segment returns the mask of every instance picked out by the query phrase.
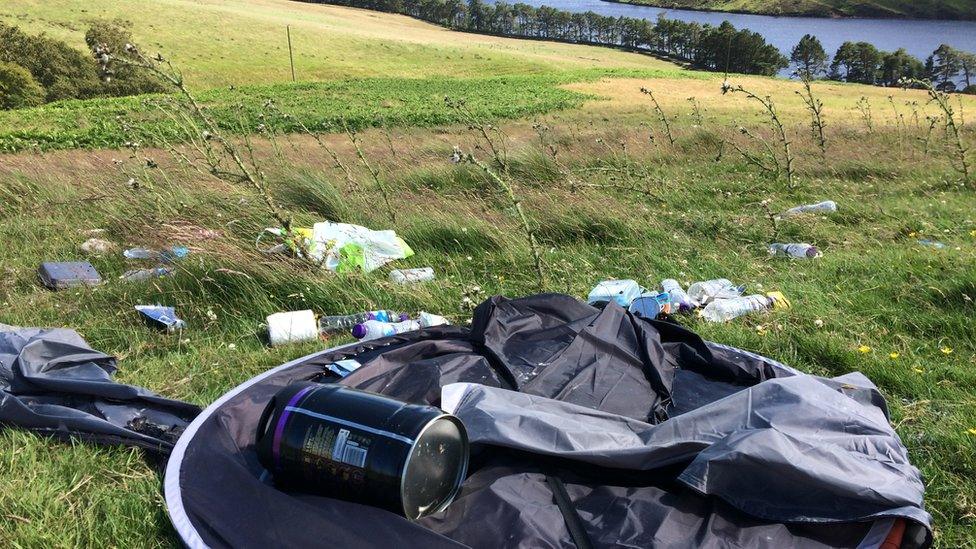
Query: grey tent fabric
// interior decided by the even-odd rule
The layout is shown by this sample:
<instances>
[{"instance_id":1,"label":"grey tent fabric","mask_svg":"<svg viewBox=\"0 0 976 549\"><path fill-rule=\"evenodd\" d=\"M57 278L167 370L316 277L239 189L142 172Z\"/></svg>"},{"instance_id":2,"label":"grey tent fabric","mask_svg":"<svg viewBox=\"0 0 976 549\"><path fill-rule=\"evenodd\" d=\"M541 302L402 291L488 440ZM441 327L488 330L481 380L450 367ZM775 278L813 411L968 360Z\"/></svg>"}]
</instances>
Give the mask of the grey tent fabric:
<instances>
[{"instance_id":1,"label":"grey tent fabric","mask_svg":"<svg viewBox=\"0 0 976 549\"><path fill-rule=\"evenodd\" d=\"M0 425L22 428L61 438L75 437L98 443L128 445L142 448L161 456L168 455L179 435L200 410L198 406L161 397L143 388L118 383L111 378L117 368L115 358L94 350L73 329L7 328L0 330Z\"/></svg>"},{"instance_id":2,"label":"grey tent fabric","mask_svg":"<svg viewBox=\"0 0 976 549\"><path fill-rule=\"evenodd\" d=\"M853 373L833 379L814 378L762 356L708 342L676 324L636 318L613 303L600 310L563 295L545 294L516 299L493 297L476 308L471 328L438 327L328 350L269 371L228 393L202 413L179 440L166 470L165 489L169 513L184 542L191 547L298 547L321 542L347 547L573 548L580 528L594 547L875 547L904 526L901 547L913 549L931 544L930 517L924 510L922 479L889 424L883 398L866 377ZM255 427L265 404L283 386L307 380L340 383L413 402L457 408L473 439L470 472L457 499L445 510L414 523L384 511L318 495L280 490L255 457ZM363 365L341 380L327 366L350 357Z\"/></svg>"},{"instance_id":3,"label":"grey tent fabric","mask_svg":"<svg viewBox=\"0 0 976 549\"><path fill-rule=\"evenodd\" d=\"M772 521L795 522L866 521L888 516L910 516L923 523L930 517L920 509L924 488L921 479L883 414L853 402L841 392L811 376L803 375L773 380L749 388L657 425L650 424L552 399L474 384L454 384L444 387L443 407L463 420L472 443L493 445L611 468L648 471L685 463L677 481L700 493L718 497L747 514ZM858 374L845 376L844 386L874 387L866 378ZM797 486L803 486L803 498L797 498Z\"/></svg>"}]
</instances>

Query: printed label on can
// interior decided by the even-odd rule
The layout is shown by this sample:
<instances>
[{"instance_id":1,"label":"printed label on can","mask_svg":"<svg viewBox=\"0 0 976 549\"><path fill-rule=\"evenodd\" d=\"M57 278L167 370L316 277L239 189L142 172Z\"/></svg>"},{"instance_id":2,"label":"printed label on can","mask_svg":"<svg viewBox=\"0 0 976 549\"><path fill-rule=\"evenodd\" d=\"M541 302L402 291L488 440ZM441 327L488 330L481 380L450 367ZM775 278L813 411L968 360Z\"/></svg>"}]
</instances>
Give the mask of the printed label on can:
<instances>
[{"instance_id":1,"label":"printed label on can","mask_svg":"<svg viewBox=\"0 0 976 549\"><path fill-rule=\"evenodd\" d=\"M319 463L326 460L364 469L371 440L370 438L354 433L349 430L326 424L319 424L307 430L302 445L302 461L308 464Z\"/></svg>"}]
</instances>

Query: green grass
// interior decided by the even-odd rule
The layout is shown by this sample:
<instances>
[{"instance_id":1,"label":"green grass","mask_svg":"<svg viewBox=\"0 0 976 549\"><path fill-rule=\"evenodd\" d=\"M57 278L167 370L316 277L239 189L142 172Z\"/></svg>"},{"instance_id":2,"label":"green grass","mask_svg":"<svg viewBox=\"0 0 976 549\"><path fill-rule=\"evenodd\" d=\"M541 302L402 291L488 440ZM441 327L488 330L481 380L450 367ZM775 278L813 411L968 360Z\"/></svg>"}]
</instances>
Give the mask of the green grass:
<instances>
[{"instance_id":1,"label":"green grass","mask_svg":"<svg viewBox=\"0 0 976 549\"><path fill-rule=\"evenodd\" d=\"M976 20L976 5L966 0L770 0L614 0L631 3L673 8L750 13L774 15L801 15L825 17L899 17L958 20Z\"/></svg>"},{"instance_id":2,"label":"green grass","mask_svg":"<svg viewBox=\"0 0 976 549\"><path fill-rule=\"evenodd\" d=\"M972 191L958 187L940 144L929 157L920 156L914 139L888 128L871 135L843 128L830 133L835 151L825 166L802 133L797 133L799 188L758 176L732 154L714 162L715 117L702 129L692 129L689 114L675 120L679 150L649 144L644 128L603 113L594 120L577 110L548 116L565 167L558 169L538 150L529 123L509 124L512 175L546 250L547 289L581 296L604 277L632 277L650 287L666 276L688 281L723 276L748 285L751 291L783 290L795 308L714 326L690 317L680 320L707 338L753 350L813 373L834 376L858 369L880 386L892 408L894 424L926 478L928 509L933 513L940 547L972 545L976 507L976 399L976 340L972 326L976 293L976 241ZM393 226L366 174L359 170L351 187L332 169L325 154L296 136L279 159L260 143L258 153L279 198L301 226L326 217L378 228L394 227L418 253L397 266L435 266L437 281L407 288L388 283L385 269L372 274L341 276L312 272L289 260L265 257L254 249L254 236L271 222L250 192L214 181L165 161L156 169L139 168L143 153L125 163L144 183L133 192L108 159L117 153L67 151L29 157L14 155L0 170L0 223L1 322L20 325L54 325L76 327L96 348L121 356L119 379L202 404L267 368L342 340L270 350L261 345L258 326L270 312L308 308L327 315L376 308L433 311L462 322L470 316L461 301L477 285L487 294L524 295L534 290L531 256L507 200L477 171L447 162L452 144L473 141L465 127L393 130L389 140L376 130L361 134L367 153L393 192L399 220ZM162 509L157 476L132 451L55 443L7 429L0 434L0 484L11 487L0 492L0 537L17 545L169 545L175 542ZM85 231L98 228L120 246L182 242L194 250L175 276L144 284L124 284L115 278L130 266L118 254L92 260L109 282L99 288L53 293L38 287L34 272L40 260L75 259ZM831 197L842 207L837 214L793 218L782 222L779 239L815 242L826 256L811 262L770 259L763 250L772 232L758 202L771 199L773 210ZM181 338L148 330L131 307L147 301L174 305L190 327ZM634 193L571 186L577 184L651 184L663 203ZM917 245L918 234L943 241L950 247L939 252ZM196 238L188 223L220 232L215 239ZM349 150L343 159L356 166Z\"/></svg>"},{"instance_id":3,"label":"green grass","mask_svg":"<svg viewBox=\"0 0 976 549\"><path fill-rule=\"evenodd\" d=\"M313 140L299 134L283 134L275 147L257 138L255 157L269 177L273 193L300 226L325 218L397 230L418 254L396 266L434 266L439 278L428 285L405 287L388 283L387 268L368 275L335 276L256 251L254 239L271 222L254 193L177 164L163 149L103 150L134 138L144 145L174 137L174 126L147 97L71 102L0 114L0 149L20 151L0 158L0 323L74 327L96 348L120 357L119 380L204 405L260 371L348 339L272 349L262 346L259 324L271 312L309 308L325 315L380 308L441 313L460 323L470 316L464 296L526 295L535 289L530 252L509 202L480 171L447 160L457 143L488 161L486 152L443 104L444 95L465 99L477 116L495 121L508 136L511 178L546 250L547 289L582 296L603 277L631 277L650 287L668 276L683 281L726 276L756 291L783 290L795 307L715 326L687 316L680 321L713 340L754 350L820 376L862 371L878 384L892 408L892 421L924 477L939 548L976 547L976 296L976 190L960 187L939 130L925 155L921 138L932 108L919 107L921 131L912 122L910 102L925 104L921 93L822 82L814 88L825 104L830 152L825 162L810 139L796 84L776 79L734 77L734 81L776 100L797 153L798 188L755 173L728 147L718 161L718 143L734 134L732 124L758 128L764 121L756 106L738 96L720 95L721 76L685 72L643 56L596 48L463 35L387 14L274 0L14 0L0 3L0 18L80 44L87 18L124 16L132 21L136 39L151 51L160 49L180 66L222 127L238 133L242 105L248 130L265 99L316 129L366 128L358 137L393 197L396 224L344 135L326 137L354 174L351 184ZM5 428L0 431L0 537L5 547L177 546L163 506L159 476L137 451L56 442ZM38 262L73 259L92 228L120 247L182 243L194 250L172 277L146 283L122 284L116 277L133 266L116 254L90 258L108 282L99 288L52 293L37 285ZM815 242L826 256L811 262L770 259L763 250L773 231L759 203L770 199L773 211L830 197L841 204L838 214L789 218L780 225L777 239ZM148 330L132 307L149 301L174 305L190 327L181 337ZM678 142L672 151L639 88L651 87L671 119ZM283 45L283 25L292 24L300 82L291 85ZM533 122L550 125L561 167L540 150ZM873 102L876 130L868 134L854 108L861 95ZM586 185L649 185L656 198ZM703 128L692 127L688 96L699 98L707 119ZM939 252L916 244L921 236L949 245ZM293 131L294 120L270 118L265 123ZM976 104L961 98L967 118ZM972 121L964 137L976 143Z\"/></svg>"},{"instance_id":4,"label":"green grass","mask_svg":"<svg viewBox=\"0 0 976 549\"><path fill-rule=\"evenodd\" d=\"M457 113L445 105L444 98L464 99L472 114L481 118L506 119L524 117L578 106L588 96L559 87L566 83L592 81L604 76L654 76L667 77L703 76L676 70L610 70L588 69L529 76L503 76L461 79L439 77L350 79L326 82L251 86L214 89L197 94L218 126L230 132L254 132L260 124L284 132L300 132L303 125L317 132L340 132L347 127L355 130L375 126L432 126L460 121ZM171 97L163 95L64 101L35 108L0 112L0 152L84 148L118 148L131 141L147 146L186 141L185 124L172 116ZM278 113L266 107L268 100L274 100Z\"/></svg>"},{"instance_id":5,"label":"green grass","mask_svg":"<svg viewBox=\"0 0 976 549\"><path fill-rule=\"evenodd\" d=\"M83 37L89 21L96 19L121 19L131 22L134 40L148 53L162 52L183 70L190 85L195 88L283 83L291 80L285 25L290 25L298 81L383 77L440 77L463 78L520 74L542 74L556 69L567 70L590 68L667 68L673 65L642 55L602 48L510 39L454 32L406 17L342 7L276 0L5 0L0 3L0 21L20 26L28 32L45 32L87 52Z\"/></svg>"}]
</instances>

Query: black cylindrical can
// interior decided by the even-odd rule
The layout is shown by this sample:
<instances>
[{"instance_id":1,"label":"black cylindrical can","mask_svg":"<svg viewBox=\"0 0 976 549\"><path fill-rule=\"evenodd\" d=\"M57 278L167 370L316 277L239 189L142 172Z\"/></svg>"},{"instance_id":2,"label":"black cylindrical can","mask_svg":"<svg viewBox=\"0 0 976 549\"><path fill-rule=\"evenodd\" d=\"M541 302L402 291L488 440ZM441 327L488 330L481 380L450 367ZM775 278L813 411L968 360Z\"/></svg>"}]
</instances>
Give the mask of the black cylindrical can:
<instances>
[{"instance_id":1,"label":"black cylindrical can","mask_svg":"<svg viewBox=\"0 0 976 549\"><path fill-rule=\"evenodd\" d=\"M410 404L388 397L339 385L307 383L294 384L279 391L267 405L258 426L257 449L260 461L273 475L277 486L314 493L384 508L412 520L444 509L455 497L466 474L469 454L467 434L460 420L433 406Z\"/></svg>"}]
</instances>

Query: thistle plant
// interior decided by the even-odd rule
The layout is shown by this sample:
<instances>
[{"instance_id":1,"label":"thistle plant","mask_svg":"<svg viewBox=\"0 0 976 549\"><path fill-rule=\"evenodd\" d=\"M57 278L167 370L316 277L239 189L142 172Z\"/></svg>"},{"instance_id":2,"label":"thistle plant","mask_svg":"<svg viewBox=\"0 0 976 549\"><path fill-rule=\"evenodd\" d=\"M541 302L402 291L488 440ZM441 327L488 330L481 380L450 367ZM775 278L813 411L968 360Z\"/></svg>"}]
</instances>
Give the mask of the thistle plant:
<instances>
[{"instance_id":1,"label":"thistle plant","mask_svg":"<svg viewBox=\"0 0 976 549\"><path fill-rule=\"evenodd\" d=\"M726 80L722 86L722 94L741 93L749 99L759 103L764 109L769 117L770 123L778 139L783 152L783 164L787 177L789 188L794 188L795 175L794 170L794 159L791 147L791 142L787 135L786 129L779 116L771 96L762 97L746 89L742 85L734 86ZM775 165L777 173L781 170L781 164L776 155L766 141L753 134L743 127L740 127L740 132L763 144ZM747 155L742 149L736 147L742 155L752 162L757 157ZM765 164L756 164L762 166Z\"/></svg>"},{"instance_id":2,"label":"thistle plant","mask_svg":"<svg viewBox=\"0 0 976 549\"><path fill-rule=\"evenodd\" d=\"M182 122L184 130L192 134L190 145L196 149L206 163L210 174L225 181L250 186L260 195L269 213L286 231L290 231L292 222L290 217L286 216L272 195L265 174L255 162L249 142L245 140L247 151L241 152L238 146L227 138L222 130L188 88L181 72L167 59L160 54L149 57L133 44L126 44L123 52L112 52L106 44L99 44L92 48L92 53L98 63L103 78L111 78L114 65L124 65L142 68L156 76L176 89L182 101L171 102L168 106L171 110L168 115Z\"/></svg>"},{"instance_id":3,"label":"thistle plant","mask_svg":"<svg viewBox=\"0 0 976 549\"><path fill-rule=\"evenodd\" d=\"M478 159L470 152L463 152L460 147L455 146L451 158L452 162L456 164L466 163L476 166L486 174L506 195L518 217L532 253L537 277L537 286L540 291L545 287L545 275L541 248L539 245L536 233L525 212L520 199L512 185L486 163Z\"/></svg>"},{"instance_id":4,"label":"thistle plant","mask_svg":"<svg viewBox=\"0 0 976 549\"><path fill-rule=\"evenodd\" d=\"M856 107L866 128L869 133L873 132L873 119L870 101L866 96L861 96L857 102Z\"/></svg>"},{"instance_id":5,"label":"thistle plant","mask_svg":"<svg viewBox=\"0 0 976 549\"><path fill-rule=\"evenodd\" d=\"M823 119L823 104L821 100L813 95L810 77L805 77L802 79L803 87L803 92L797 91L796 93L800 96L804 103L806 108L810 114L811 120L810 124L812 137L817 144L821 152L822 159L826 160L827 147L827 143L824 130L826 126Z\"/></svg>"},{"instance_id":6,"label":"thistle plant","mask_svg":"<svg viewBox=\"0 0 976 549\"><path fill-rule=\"evenodd\" d=\"M973 179L973 169L968 159L969 149L963 138L961 126L962 122L951 101L951 96L947 93L936 89L930 81L917 80L903 81L903 85L923 88L928 95L930 104L935 104L942 113L947 133L952 143L954 154L952 161L953 168L960 174L964 185L976 187L976 183Z\"/></svg>"},{"instance_id":7,"label":"thistle plant","mask_svg":"<svg viewBox=\"0 0 976 549\"><path fill-rule=\"evenodd\" d=\"M640 92L650 97L654 110L664 129L664 132L668 139L671 146L674 147L675 143L675 139L673 135L669 119L661 107L653 93L653 91L647 88L641 87Z\"/></svg>"}]
</instances>

